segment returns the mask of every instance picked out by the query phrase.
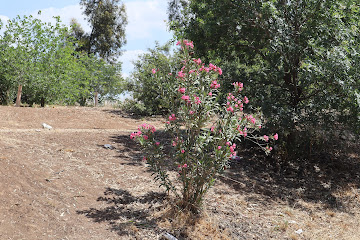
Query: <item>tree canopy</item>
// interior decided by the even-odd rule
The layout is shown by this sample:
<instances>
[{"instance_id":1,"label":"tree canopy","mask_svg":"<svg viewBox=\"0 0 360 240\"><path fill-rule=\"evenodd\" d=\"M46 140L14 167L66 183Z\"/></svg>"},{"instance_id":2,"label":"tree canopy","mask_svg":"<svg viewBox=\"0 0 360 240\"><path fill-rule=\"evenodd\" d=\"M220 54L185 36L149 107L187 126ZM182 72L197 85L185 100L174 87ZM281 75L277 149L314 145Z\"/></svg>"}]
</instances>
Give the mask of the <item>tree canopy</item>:
<instances>
[{"instance_id":1,"label":"tree canopy","mask_svg":"<svg viewBox=\"0 0 360 240\"><path fill-rule=\"evenodd\" d=\"M91 97L92 92L96 91L103 95L115 95L121 92L121 77L118 72L121 71L121 64L116 64L112 65L97 57L77 51L81 43L72 37L72 32L66 26L62 25L59 17L55 18L56 22L53 24L44 22L32 16L27 16L21 17L19 16L14 19L8 21L5 27L4 33L0 38L0 102L3 104L8 104L12 102L16 95L18 85L19 93L23 92L22 99L29 104L39 103L43 106L47 103L74 104L77 101L83 104Z\"/></svg>"},{"instance_id":2,"label":"tree canopy","mask_svg":"<svg viewBox=\"0 0 360 240\"><path fill-rule=\"evenodd\" d=\"M229 82L241 80L245 83L253 101L253 106L260 106L268 119L268 125L277 128L282 128L284 134L290 136L294 129L302 129L320 125L327 126L340 122L346 122L353 126L359 126L359 102L358 98L359 90L359 25L360 10L358 1L348 0L338 1L330 0L262 0L258 1L242 0L212 0L208 1L196 0L184 0L180 1L172 0L169 5L169 15L171 26L178 38L185 38L193 40L198 53L208 59L220 61L225 73L223 79Z\"/></svg>"},{"instance_id":3,"label":"tree canopy","mask_svg":"<svg viewBox=\"0 0 360 240\"><path fill-rule=\"evenodd\" d=\"M88 54L98 54L102 58L108 60L114 60L121 52L121 47L126 43L125 32L125 28L127 24L127 17L124 4L120 4L120 0L81 0L80 3L84 9L84 13L91 27L91 31L89 34L85 35L88 42L86 44L86 50Z\"/></svg>"}]
</instances>

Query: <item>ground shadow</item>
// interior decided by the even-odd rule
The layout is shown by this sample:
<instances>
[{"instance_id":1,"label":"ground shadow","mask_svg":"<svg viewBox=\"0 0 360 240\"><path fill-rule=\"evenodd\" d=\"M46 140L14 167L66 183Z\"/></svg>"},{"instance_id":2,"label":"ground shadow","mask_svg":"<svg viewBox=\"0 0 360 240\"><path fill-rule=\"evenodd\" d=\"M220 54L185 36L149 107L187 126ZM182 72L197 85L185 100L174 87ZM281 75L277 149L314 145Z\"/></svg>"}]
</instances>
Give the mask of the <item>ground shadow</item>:
<instances>
[{"instance_id":1,"label":"ground shadow","mask_svg":"<svg viewBox=\"0 0 360 240\"><path fill-rule=\"evenodd\" d=\"M134 196L129 191L121 189L107 188L104 193L105 194L96 200L107 204L107 207L99 209L93 208L86 210L77 211L77 214L84 215L94 221L99 223L103 222L109 225L111 231L114 231L121 236L136 235L130 228L132 226L143 229L146 228L156 232L158 219L151 216L151 211L162 204L166 197L165 193L155 192L151 191L141 196Z\"/></svg>"},{"instance_id":2,"label":"ground shadow","mask_svg":"<svg viewBox=\"0 0 360 240\"><path fill-rule=\"evenodd\" d=\"M284 200L291 206L297 207L296 201L300 199L307 202L320 203L325 208L351 213L351 207L355 202L348 196L339 194L339 190L345 190L350 187L358 190L360 186L360 154L349 154L348 152L326 153L320 153L310 159L303 160L281 161L273 157L268 157L256 150L251 149L241 151L241 159L231 162L231 166L220 179L224 183L228 184L234 189L245 194L249 194L247 200L259 203L259 199L248 193L256 193L262 195L264 204L275 203L279 200Z\"/></svg>"},{"instance_id":3,"label":"ground shadow","mask_svg":"<svg viewBox=\"0 0 360 240\"><path fill-rule=\"evenodd\" d=\"M135 142L135 141L130 139L130 134L125 134L127 135L114 135L110 137L110 141L115 143L118 146L116 148L119 154L118 157L123 159L127 161L126 162L120 164L129 165L143 165L143 159L144 155L140 150L140 145ZM171 150L171 146L170 144L172 141L170 140L171 138L165 131L161 130L157 130L155 133L155 138L161 140L163 144L164 142L169 143L168 145L163 145L163 147L169 151Z\"/></svg>"}]
</instances>

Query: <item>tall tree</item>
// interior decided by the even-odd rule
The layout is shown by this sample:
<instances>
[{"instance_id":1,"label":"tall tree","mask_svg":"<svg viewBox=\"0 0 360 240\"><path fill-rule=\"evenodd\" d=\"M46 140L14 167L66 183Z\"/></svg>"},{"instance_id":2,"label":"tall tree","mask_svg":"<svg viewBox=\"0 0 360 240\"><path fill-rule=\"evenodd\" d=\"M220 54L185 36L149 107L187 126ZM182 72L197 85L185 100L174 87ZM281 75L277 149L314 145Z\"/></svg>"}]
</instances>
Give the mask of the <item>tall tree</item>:
<instances>
[{"instance_id":1,"label":"tall tree","mask_svg":"<svg viewBox=\"0 0 360 240\"><path fill-rule=\"evenodd\" d=\"M292 143L294 138L298 138L297 130L304 130L321 125L328 126L338 122L346 122L360 126L359 117L360 108L356 96L359 92L359 64L358 60L360 42L358 37L360 33L359 22L360 17L359 2L354 0L261 0L257 1L247 0L171 0L169 7L169 14L172 28L176 33L178 37L187 38L194 41L197 52L208 59L221 61L225 74L224 79L244 81L253 100L254 106L261 106L269 121L267 125L283 129L283 134L288 136L288 140Z\"/></svg>"},{"instance_id":2,"label":"tall tree","mask_svg":"<svg viewBox=\"0 0 360 240\"><path fill-rule=\"evenodd\" d=\"M87 53L97 55L106 60L110 60L111 61L121 53L121 47L126 43L125 34L125 28L127 24L127 17L124 3L120 4L120 0L81 0L80 3L84 9L84 13L91 27L91 31L88 36Z\"/></svg>"}]
</instances>

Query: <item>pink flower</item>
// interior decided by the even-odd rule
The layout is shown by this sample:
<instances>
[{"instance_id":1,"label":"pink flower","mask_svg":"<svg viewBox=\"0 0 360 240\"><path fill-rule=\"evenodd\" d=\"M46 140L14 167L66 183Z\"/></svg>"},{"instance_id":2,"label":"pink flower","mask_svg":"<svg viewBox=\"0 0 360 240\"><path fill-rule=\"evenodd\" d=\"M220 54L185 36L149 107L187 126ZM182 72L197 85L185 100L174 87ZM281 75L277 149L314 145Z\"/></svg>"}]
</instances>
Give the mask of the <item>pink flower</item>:
<instances>
[{"instance_id":1,"label":"pink flower","mask_svg":"<svg viewBox=\"0 0 360 240\"><path fill-rule=\"evenodd\" d=\"M185 73L183 71L179 71L177 74L179 78L184 78L185 77Z\"/></svg>"},{"instance_id":2,"label":"pink flower","mask_svg":"<svg viewBox=\"0 0 360 240\"><path fill-rule=\"evenodd\" d=\"M186 46L192 48L194 48L193 42L191 40L190 42L187 40L183 40L183 42L185 45Z\"/></svg>"},{"instance_id":3,"label":"pink flower","mask_svg":"<svg viewBox=\"0 0 360 240\"><path fill-rule=\"evenodd\" d=\"M147 161L147 158L144 156L142 160L145 161Z\"/></svg>"},{"instance_id":4,"label":"pink flower","mask_svg":"<svg viewBox=\"0 0 360 240\"><path fill-rule=\"evenodd\" d=\"M201 102L200 98L196 96L195 97L195 104L199 105Z\"/></svg>"},{"instance_id":5,"label":"pink flower","mask_svg":"<svg viewBox=\"0 0 360 240\"><path fill-rule=\"evenodd\" d=\"M144 140L148 140L148 136L147 135L143 135Z\"/></svg>"},{"instance_id":6,"label":"pink flower","mask_svg":"<svg viewBox=\"0 0 360 240\"><path fill-rule=\"evenodd\" d=\"M272 151L273 148L272 147L268 147L267 145L266 150L268 150L269 152Z\"/></svg>"},{"instance_id":7,"label":"pink flower","mask_svg":"<svg viewBox=\"0 0 360 240\"><path fill-rule=\"evenodd\" d=\"M160 142L158 142L154 143L158 146L160 145Z\"/></svg>"},{"instance_id":8,"label":"pink flower","mask_svg":"<svg viewBox=\"0 0 360 240\"><path fill-rule=\"evenodd\" d=\"M221 74L222 76L222 69L218 67L217 70L220 76Z\"/></svg>"},{"instance_id":9,"label":"pink flower","mask_svg":"<svg viewBox=\"0 0 360 240\"><path fill-rule=\"evenodd\" d=\"M195 112L191 110L189 112L190 115L193 115Z\"/></svg>"},{"instance_id":10,"label":"pink flower","mask_svg":"<svg viewBox=\"0 0 360 240\"><path fill-rule=\"evenodd\" d=\"M138 129L141 135L141 130L143 129L148 130L152 130L150 131L154 133L156 131L154 126L153 126L149 124L143 123L145 124L141 124L138 128Z\"/></svg>"},{"instance_id":11,"label":"pink flower","mask_svg":"<svg viewBox=\"0 0 360 240\"><path fill-rule=\"evenodd\" d=\"M155 74L156 74L157 70L154 68L153 70L152 68L152 73Z\"/></svg>"},{"instance_id":12,"label":"pink flower","mask_svg":"<svg viewBox=\"0 0 360 240\"><path fill-rule=\"evenodd\" d=\"M249 101L247 97L245 95L244 99L244 103L247 104L249 103Z\"/></svg>"},{"instance_id":13,"label":"pink flower","mask_svg":"<svg viewBox=\"0 0 360 240\"><path fill-rule=\"evenodd\" d=\"M181 153L185 153L185 150L183 149L181 149Z\"/></svg>"},{"instance_id":14,"label":"pink flower","mask_svg":"<svg viewBox=\"0 0 360 240\"><path fill-rule=\"evenodd\" d=\"M189 166L185 163L182 167L183 168L187 168Z\"/></svg>"},{"instance_id":15,"label":"pink flower","mask_svg":"<svg viewBox=\"0 0 360 240\"><path fill-rule=\"evenodd\" d=\"M212 92L209 92L208 95L211 96L213 95Z\"/></svg>"},{"instance_id":16,"label":"pink flower","mask_svg":"<svg viewBox=\"0 0 360 240\"><path fill-rule=\"evenodd\" d=\"M188 95L184 95L180 98L185 101L189 101L190 97Z\"/></svg>"},{"instance_id":17,"label":"pink flower","mask_svg":"<svg viewBox=\"0 0 360 240\"><path fill-rule=\"evenodd\" d=\"M186 89L187 88L182 87L184 88L180 87L179 86L178 92L182 93L183 95L185 93Z\"/></svg>"},{"instance_id":18,"label":"pink flower","mask_svg":"<svg viewBox=\"0 0 360 240\"><path fill-rule=\"evenodd\" d=\"M141 136L142 132L139 130L138 132L134 132L130 134L130 138L133 139L139 136Z\"/></svg>"},{"instance_id":19,"label":"pink flower","mask_svg":"<svg viewBox=\"0 0 360 240\"><path fill-rule=\"evenodd\" d=\"M200 59L196 59L192 60L196 63L198 64L196 65L200 65L201 63L201 59L199 58Z\"/></svg>"},{"instance_id":20,"label":"pink flower","mask_svg":"<svg viewBox=\"0 0 360 240\"><path fill-rule=\"evenodd\" d=\"M266 135L263 136L263 137L266 142L269 141L269 137Z\"/></svg>"},{"instance_id":21,"label":"pink flower","mask_svg":"<svg viewBox=\"0 0 360 240\"><path fill-rule=\"evenodd\" d=\"M169 116L169 120L171 121L175 121L176 119L176 118L175 114L173 114Z\"/></svg>"},{"instance_id":22,"label":"pink flower","mask_svg":"<svg viewBox=\"0 0 360 240\"><path fill-rule=\"evenodd\" d=\"M274 135L274 139L277 140L278 140L278 134L277 133Z\"/></svg>"},{"instance_id":23,"label":"pink flower","mask_svg":"<svg viewBox=\"0 0 360 240\"><path fill-rule=\"evenodd\" d=\"M231 85L235 85L233 86L238 89L239 92L243 90L243 83L235 82Z\"/></svg>"},{"instance_id":24,"label":"pink flower","mask_svg":"<svg viewBox=\"0 0 360 240\"><path fill-rule=\"evenodd\" d=\"M226 141L226 145L229 146L232 144L228 141L227 143Z\"/></svg>"},{"instance_id":25,"label":"pink flower","mask_svg":"<svg viewBox=\"0 0 360 240\"><path fill-rule=\"evenodd\" d=\"M218 146L217 148L219 151L222 147L223 146Z\"/></svg>"},{"instance_id":26,"label":"pink flower","mask_svg":"<svg viewBox=\"0 0 360 240\"><path fill-rule=\"evenodd\" d=\"M181 41L178 41L176 45L181 45Z\"/></svg>"},{"instance_id":27,"label":"pink flower","mask_svg":"<svg viewBox=\"0 0 360 240\"><path fill-rule=\"evenodd\" d=\"M210 132L213 132L215 128L215 126L212 126L210 130L212 131Z\"/></svg>"},{"instance_id":28,"label":"pink flower","mask_svg":"<svg viewBox=\"0 0 360 240\"><path fill-rule=\"evenodd\" d=\"M173 75L171 74L173 73L168 73L169 76Z\"/></svg>"},{"instance_id":29,"label":"pink flower","mask_svg":"<svg viewBox=\"0 0 360 240\"><path fill-rule=\"evenodd\" d=\"M227 111L234 112L234 110L231 106L227 108Z\"/></svg>"},{"instance_id":30,"label":"pink flower","mask_svg":"<svg viewBox=\"0 0 360 240\"><path fill-rule=\"evenodd\" d=\"M220 88L220 83L219 85L215 79L214 82L213 80L210 86L210 88L215 89Z\"/></svg>"}]
</instances>

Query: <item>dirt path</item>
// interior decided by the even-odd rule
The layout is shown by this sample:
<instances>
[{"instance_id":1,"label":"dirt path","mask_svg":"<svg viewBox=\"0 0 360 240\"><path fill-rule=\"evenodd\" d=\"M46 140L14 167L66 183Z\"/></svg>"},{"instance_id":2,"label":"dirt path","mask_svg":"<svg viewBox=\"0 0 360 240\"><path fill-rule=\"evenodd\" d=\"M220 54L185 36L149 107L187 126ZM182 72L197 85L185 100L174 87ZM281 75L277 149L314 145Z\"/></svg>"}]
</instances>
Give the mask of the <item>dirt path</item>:
<instances>
[{"instance_id":1,"label":"dirt path","mask_svg":"<svg viewBox=\"0 0 360 240\"><path fill-rule=\"evenodd\" d=\"M39 108L26 108L0 107L0 239L158 239L162 232L170 232L184 239L360 239L360 193L359 160L358 155L351 155L348 162L332 166L328 170L320 162L318 166L325 172L312 172L310 176L294 178L293 174L276 169L266 162L262 163L249 158L230 169L225 177L220 179L207 197L205 210L207 218L192 226L190 235L181 237L180 230L168 227L172 225L161 217L164 196L144 164L135 144L129 138L129 133L135 130L143 122L151 123L159 129L162 125L162 119L136 119L128 117L113 109L71 107ZM336 168L335 180L326 176L326 172ZM42 129L42 122L52 126L53 130ZM111 144L115 149L105 149L104 144ZM334 184L330 189L326 183Z\"/></svg>"}]
</instances>

